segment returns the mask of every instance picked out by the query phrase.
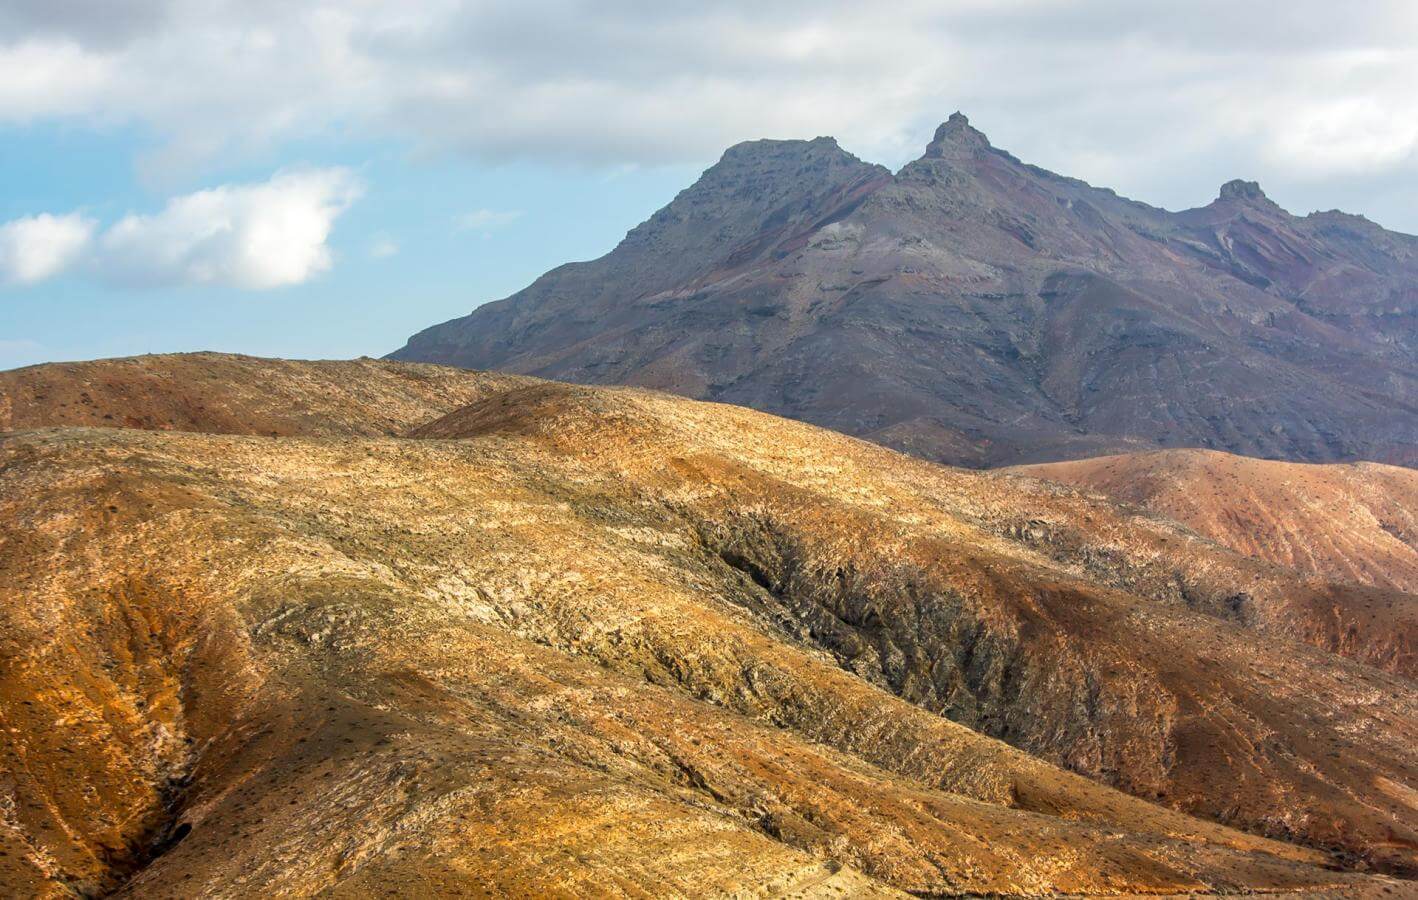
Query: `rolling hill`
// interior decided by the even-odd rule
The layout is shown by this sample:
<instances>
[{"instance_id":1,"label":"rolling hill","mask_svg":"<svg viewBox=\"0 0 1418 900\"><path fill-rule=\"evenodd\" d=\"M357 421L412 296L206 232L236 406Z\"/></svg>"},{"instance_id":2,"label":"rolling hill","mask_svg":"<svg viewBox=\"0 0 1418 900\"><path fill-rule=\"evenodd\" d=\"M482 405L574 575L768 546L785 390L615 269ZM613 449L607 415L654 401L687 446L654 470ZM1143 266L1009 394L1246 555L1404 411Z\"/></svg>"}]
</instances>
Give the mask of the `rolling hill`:
<instances>
[{"instance_id":1,"label":"rolling hill","mask_svg":"<svg viewBox=\"0 0 1418 900\"><path fill-rule=\"evenodd\" d=\"M9 734L0 758L0 883L13 893L147 896L418 893L895 895L1285 891L1351 896L1399 894L1418 870L1418 708L1410 644L1346 645L1315 612L1341 609L1357 623L1387 590L1317 580L1234 553L1176 524L1088 493L1014 474L948 469L802 423L632 388L596 388L373 361L296 363L202 354L24 370L0 377L11 430L0 437L0 574L11 599L0 610L0 719Z\"/></svg>"},{"instance_id":2,"label":"rolling hill","mask_svg":"<svg viewBox=\"0 0 1418 900\"><path fill-rule=\"evenodd\" d=\"M1370 463L1339 465L1311 465L1247 458L1211 451L1177 450L1020 467L1023 473L1093 489L1175 520L1243 554L1332 580L1347 580L1408 593L1418 593L1418 471Z\"/></svg>"}]
</instances>

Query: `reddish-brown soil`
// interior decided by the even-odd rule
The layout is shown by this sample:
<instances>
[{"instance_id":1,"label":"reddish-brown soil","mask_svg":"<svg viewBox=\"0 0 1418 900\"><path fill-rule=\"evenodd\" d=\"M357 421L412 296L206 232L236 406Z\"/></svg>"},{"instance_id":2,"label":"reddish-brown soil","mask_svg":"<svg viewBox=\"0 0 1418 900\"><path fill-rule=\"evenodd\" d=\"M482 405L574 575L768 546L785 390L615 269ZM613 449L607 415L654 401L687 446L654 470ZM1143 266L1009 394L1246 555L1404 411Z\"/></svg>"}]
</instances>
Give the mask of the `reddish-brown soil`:
<instances>
[{"instance_id":1,"label":"reddish-brown soil","mask_svg":"<svg viewBox=\"0 0 1418 900\"><path fill-rule=\"evenodd\" d=\"M1317 465L1254 459L1214 451L1177 450L1106 457L1018 468L1019 472L1092 489L1171 518L1245 555L1269 561L1326 579L1356 582L1418 594L1418 470L1370 463Z\"/></svg>"}]
</instances>

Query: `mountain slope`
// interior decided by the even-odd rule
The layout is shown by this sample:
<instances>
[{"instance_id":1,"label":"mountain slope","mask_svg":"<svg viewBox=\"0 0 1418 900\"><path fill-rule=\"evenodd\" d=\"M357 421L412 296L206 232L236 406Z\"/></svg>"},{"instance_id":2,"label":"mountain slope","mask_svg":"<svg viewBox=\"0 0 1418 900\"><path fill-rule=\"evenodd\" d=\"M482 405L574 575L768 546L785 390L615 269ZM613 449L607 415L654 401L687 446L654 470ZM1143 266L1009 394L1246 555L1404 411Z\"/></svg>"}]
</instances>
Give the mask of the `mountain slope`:
<instances>
[{"instance_id":1,"label":"mountain slope","mask_svg":"<svg viewBox=\"0 0 1418 900\"><path fill-rule=\"evenodd\" d=\"M1209 207L1172 214L1030 166L997 149L958 113L939 129L924 156L893 175L861 163L828 140L739 144L684 193L599 261L561 266L516 295L415 335L393 358L518 372L577 382L635 384L748 406L834 428L933 459L968 465L998 465L1178 445L1305 460L1364 458L1408 464L1418 456L1418 240L1337 212L1295 217L1276 206L1251 182L1230 182Z\"/></svg>"},{"instance_id":2,"label":"mountain slope","mask_svg":"<svg viewBox=\"0 0 1418 900\"><path fill-rule=\"evenodd\" d=\"M674 536L625 520L619 531L586 528L587 514L533 484L546 474L485 465L459 446L74 432L5 443L8 520L30 526L56 511L72 521L6 535L4 572L27 602L6 612L3 637L31 662L5 673L5 717L14 730L3 766L16 809L2 833L11 892L102 890L127 877L126 896L459 892L481 885L498 893L730 893L746 889L894 895L893 889L1019 893L1364 885L1367 880L1312 868L1322 857L1177 816L1090 784L909 706L683 583L709 572L675 558Z\"/></svg>"},{"instance_id":3,"label":"mountain slope","mask_svg":"<svg viewBox=\"0 0 1418 900\"><path fill-rule=\"evenodd\" d=\"M1349 580L1411 594L1418 593L1418 471L1369 463L1346 465L1311 465L1245 458L1211 451L1177 450L1020 467L1021 473L1093 489L1114 498L1139 505L1177 521L1241 553L1332 580Z\"/></svg>"},{"instance_id":4,"label":"mountain slope","mask_svg":"<svg viewBox=\"0 0 1418 900\"><path fill-rule=\"evenodd\" d=\"M394 435L508 386L526 383L525 379L488 373L468 373L444 367L374 361L294 361L215 353L191 353L47 364L0 372L0 431L40 426L120 427L276 436Z\"/></svg>"},{"instance_id":5,"label":"mountain slope","mask_svg":"<svg viewBox=\"0 0 1418 900\"><path fill-rule=\"evenodd\" d=\"M1383 879L1316 868L1361 860L1397 873L1417 872L1418 709L1411 681L1294 641L1310 601L1363 602L1362 588L1304 584L1284 570L1238 557L1171 524L1032 478L944 469L806 425L641 391L585 388L464 373L475 401L398 437L268 437L82 428L13 432L0 439L0 575L18 600L0 610L0 712L6 727L0 880L20 891L126 888L131 895L453 892L481 884L500 892L1104 893L1314 889L1352 895L1398 889ZM275 396L294 396L316 380L293 362ZM221 399L222 381L194 380L204 406ZM268 365L246 361L224 373L267 379Z\"/></svg>"}]
</instances>

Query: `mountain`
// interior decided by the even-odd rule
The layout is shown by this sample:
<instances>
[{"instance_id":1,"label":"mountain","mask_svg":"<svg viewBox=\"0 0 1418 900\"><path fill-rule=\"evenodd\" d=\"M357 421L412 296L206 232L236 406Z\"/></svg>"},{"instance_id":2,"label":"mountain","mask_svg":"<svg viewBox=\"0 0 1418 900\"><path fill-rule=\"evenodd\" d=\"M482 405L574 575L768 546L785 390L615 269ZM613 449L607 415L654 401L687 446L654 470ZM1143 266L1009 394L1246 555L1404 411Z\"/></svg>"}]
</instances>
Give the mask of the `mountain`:
<instances>
[{"instance_id":1,"label":"mountain","mask_svg":"<svg viewBox=\"0 0 1418 900\"><path fill-rule=\"evenodd\" d=\"M803 423L637 389L588 387L377 362L297 363L201 354L8 372L0 401L27 418L0 441L0 720L0 887L6 894L151 896L548 894L869 896L1303 892L1312 897L1399 895L1418 872L1418 704L1411 651L1335 643L1322 616L1405 595L1309 578L1235 553L1174 523L1086 492L1020 475L948 469ZM410 383L443 385L472 399L422 422L396 423L379 398L422 396ZM174 430L178 410L217 413ZM375 428L357 418L360 403L387 417Z\"/></svg>"},{"instance_id":2,"label":"mountain","mask_svg":"<svg viewBox=\"0 0 1418 900\"><path fill-rule=\"evenodd\" d=\"M1022 473L1094 489L1114 498L1139 505L1181 523L1245 555L1269 561L1329 580L1347 580L1412 594L1418 593L1418 471L1370 463L1318 465L1254 459L1211 451L1174 450L1020 467Z\"/></svg>"},{"instance_id":3,"label":"mountain","mask_svg":"<svg viewBox=\"0 0 1418 900\"><path fill-rule=\"evenodd\" d=\"M1276 206L1254 182L1230 181L1210 205L1173 214L1020 162L956 114L939 128L924 155L895 174L860 161L827 139L741 143L602 259L558 267L515 295L414 335L392 358L529 374L581 383L638 385L751 407L833 428L930 459L973 466L1043 461L1172 446L1201 446L1254 456L1323 461L1358 459L1418 464L1418 240L1336 211L1297 217Z\"/></svg>"}]
</instances>

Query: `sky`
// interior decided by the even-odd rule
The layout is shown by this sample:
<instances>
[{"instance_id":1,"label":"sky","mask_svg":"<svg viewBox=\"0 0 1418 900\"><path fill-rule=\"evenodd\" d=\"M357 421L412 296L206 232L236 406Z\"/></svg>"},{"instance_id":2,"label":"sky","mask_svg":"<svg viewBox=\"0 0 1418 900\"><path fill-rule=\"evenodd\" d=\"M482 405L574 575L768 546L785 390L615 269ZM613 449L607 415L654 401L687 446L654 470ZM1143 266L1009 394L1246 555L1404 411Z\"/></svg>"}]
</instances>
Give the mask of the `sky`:
<instances>
[{"instance_id":1,"label":"sky","mask_svg":"<svg viewBox=\"0 0 1418 900\"><path fill-rule=\"evenodd\" d=\"M936 124L960 109L998 145L1034 163L1169 209L1205 205L1230 178L1258 179L1272 199L1296 213L1337 207L1418 234L1418 4L1408 0L1192 0L935 0L931 2L519 0L0 0L0 369L53 360L205 349L310 358L387 354L413 332L514 292L557 264L601 255L739 140L831 135L857 156L895 168L919 155Z\"/></svg>"}]
</instances>

